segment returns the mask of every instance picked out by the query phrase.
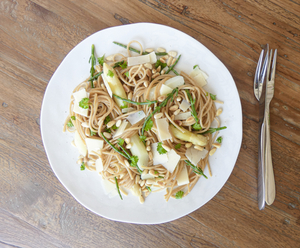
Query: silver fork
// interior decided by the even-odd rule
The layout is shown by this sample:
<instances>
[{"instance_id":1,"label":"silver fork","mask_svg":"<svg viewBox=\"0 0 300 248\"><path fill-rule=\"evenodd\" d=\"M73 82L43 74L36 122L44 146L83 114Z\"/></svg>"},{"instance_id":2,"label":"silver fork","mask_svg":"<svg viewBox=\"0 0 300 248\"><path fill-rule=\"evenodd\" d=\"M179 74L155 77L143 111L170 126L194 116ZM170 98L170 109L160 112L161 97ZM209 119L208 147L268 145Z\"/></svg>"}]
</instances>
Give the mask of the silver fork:
<instances>
[{"instance_id":1,"label":"silver fork","mask_svg":"<svg viewBox=\"0 0 300 248\"><path fill-rule=\"evenodd\" d=\"M276 64L277 53L277 49L275 50L273 60L272 66L271 68L272 54L272 49L269 55L269 48L268 43L261 52L256 71L254 81L254 93L256 97L259 102L259 112L260 110L259 119L260 130L259 139L259 153L258 176L258 204L260 210L264 209L266 203L271 206L275 198L275 182L273 169L272 162L271 150L270 131L270 123L269 106L272 99L274 95L274 84Z\"/></svg>"},{"instance_id":2,"label":"silver fork","mask_svg":"<svg viewBox=\"0 0 300 248\"><path fill-rule=\"evenodd\" d=\"M272 49L270 52L269 62L267 74L266 96L265 107L265 122L266 146L265 155L266 153L265 162L265 172L266 176L265 177L266 202L269 206L270 205L274 202L276 193L275 184L274 172L273 170L271 150L270 129L270 118L269 109L270 103L274 95L275 72L276 68L277 50L277 49L274 51L274 55L272 59ZM272 62L272 68L271 65L271 60Z\"/></svg>"},{"instance_id":3,"label":"silver fork","mask_svg":"<svg viewBox=\"0 0 300 248\"><path fill-rule=\"evenodd\" d=\"M264 116L265 110L265 105L266 77L269 61L269 47L267 43L264 47L260 55L256 69L254 80L254 92L255 96L259 102L259 139L258 162L258 206L260 210L265 208L266 193L265 188L265 120Z\"/></svg>"}]
</instances>

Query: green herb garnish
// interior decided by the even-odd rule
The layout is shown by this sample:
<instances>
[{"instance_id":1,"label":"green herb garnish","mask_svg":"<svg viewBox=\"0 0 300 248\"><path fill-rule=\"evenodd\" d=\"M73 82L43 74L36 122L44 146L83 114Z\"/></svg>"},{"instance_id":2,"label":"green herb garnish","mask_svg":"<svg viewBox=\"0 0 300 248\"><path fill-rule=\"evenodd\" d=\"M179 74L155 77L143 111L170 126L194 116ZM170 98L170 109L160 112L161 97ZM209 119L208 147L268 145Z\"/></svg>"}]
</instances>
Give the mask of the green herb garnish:
<instances>
[{"instance_id":1,"label":"green herb garnish","mask_svg":"<svg viewBox=\"0 0 300 248\"><path fill-rule=\"evenodd\" d=\"M194 123L196 124L193 124L192 128L197 131L201 130L202 128L200 124L198 123Z\"/></svg>"},{"instance_id":2,"label":"green herb garnish","mask_svg":"<svg viewBox=\"0 0 300 248\"><path fill-rule=\"evenodd\" d=\"M123 200L119 187L118 182L116 177L113 178L115 178L115 182L118 193L121 199L122 200Z\"/></svg>"},{"instance_id":3,"label":"green herb garnish","mask_svg":"<svg viewBox=\"0 0 300 248\"><path fill-rule=\"evenodd\" d=\"M161 70L165 68L167 65L167 63L164 63L159 60L157 60L155 64L155 68L159 68L157 67L161 66Z\"/></svg>"},{"instance_id":4,"label":"green herb garnish","mask_svg":"<svg viewBox=\"0 0 300 248\"><path fill-rule=\"evenodd\" d=\"M188 160L184 160L188 166L189 165L191 167L192 167L194 173L199 174L197 175L201 175L204 176L207 180L207 176L203 173L202 169L194 165L189 161Z\"/></svg>"},{"instance_id":5,"label":"green herb garnish","mask_svg":"<svg viewBox=\"0 0 300 248\"><path fill-rule=\"evenodd\" d=\"M144 142L146 140L147 136L143 135L139 136L142 142L143 141Z\"/></svg>"},{"instance_id":6,"label":"green herb garnish","mask_svg":"<svg viewBox=\"0 0 300 248\"><path fill-rule=\"evenodd\" d=\"M157 100L152 101L148 100L145 101L147 102L137 102L124 98L121 97L117 95L113 94L113 96L121 100L123 100L123 102L126 102L137 105L149 105L157 103Z\"/></svg>"},{"instance_id":7,"label":"green herb garnish","mask_svg":"<svg viewBox=\"0 0 300 248\"><path fill-rule=\"evenodd\" d=\"M153 126L153 122L152 119L149 119L146 124L144 122L144 127L145 125L144 130L146 131L150 131Z\"/></svg>"},{"instance_id":8,"label":"green herb garnish","mask_svg":"<svg viewBox=\"0 0 300 248\"><path fill-rule=\"evenodd\" d=\"M159 173L156 169L154 172L155 174L159 174Z\"/></svg>"},{"instance_id":9,"label":"green herb garnish","mask_svg":"<svg viewBox=\"0 0 300 248\"><path fill-rule=\"evenodd\" d=\"M69 117L73 120L76 120L76 117L74 116Z\"/></svg>"},{"instance_id":10,"label":"green herb garnish","mask_svg":"<svg viewBox=\"0 0 300 248\"><path fill-rule=\"evenodd\" d=\"M85 170L85 165L83 161L80 168L81 170Z\"/></svg>"},{"instance_id":11,"label":"green herb garnish","mask_svg":"<svg viewBox=\"0 0 300 248\"><path fill-rule=\"evenodd\" d=\"M179 143L175 145L175 149L178 149L176 150L180 149L181 145L181 143Z\"/></svg>"},{"instance_id":12,"label":"green herb garnish","mask_svg":"<svg viewBox=\"0 0 300 248\"><path fill-rule=\"evenodd\" d=\"M113 67L113 68L120 67L123 69L127 68L127 62L123 60L119 62L117 62L115 63Z\"/></svg>"},{"instance_id":13,"label":"green herb garnish","mask_svg":"<svg viewBox=\"0 0 300 248\"><path fill-rule=\"evenodd\" d=\"M97 132L93 132L90 128L90 136L98 135L97 134Z\"/></svg>"},{"instance_id":14,"label":"green herb garnish","mask_svg":"<svg viewBox=\"0 0 300 248\"><path fill-rule=\"evenodd\" d=\"M110 116L109 115L107 116L106 117L104 121L104 123L105 125L109 123L111 120Z\"/></svg>"},{"instance_id":15,"label":"green herb garnish","mask_svg":"<svg viewBox=\"0 0 300 248\"><path fill-rule=\"evenodd\" d=\"M102 57L98 58L98 62L102 67L105 59L105 53Z\"/></svg>"},{"instance_id":16,"label":"green herb garnish","mask_svg":"<svg viewBox=\"0 0 300 248\"><path fill-rule=\"evenodd\" d=\"M114 130L118 129L118 127L114 124L111 128Z\"/></svg>"},{"instance_id":17,"label":"green herb garnish","mask_svg":"<svg viewBox=\"0 0 300 248\"><path fill-rule=\"evenodd\" d=\"M124 142L124 139L120 138L117 139L119 145L122 146L123 146Z\"/></svg>"},{"instance_id":18,"label":"green herb garnish","mask_svg":"<svg viewBox=\"0 0 300 248\"><path fill-rule=\"evenodd\" d=\"M193 68L194 70L196 67L200 67L198 65L194 65Z\"/></svg>"},{"instance_id":19,"label":"green herb garnish","mask_svg":"<svg viewBox=\"0 0 300 248\"><path fill-rule=\"evenodd\" d=\"M68 127L74 127L74 126L71 120L69 120L67 124Z\"/></svg>"},{"instance_id":20,"label":"green herb garnish","mask_svg":"<svg viewBox=\"0 0 300 248\"><path fill-rule=\"evenodd\" d=\"M163 154L167 153L167 152L162 146L162 142L159 142L157 146L157 149L158 153L162 155Z\"/></svg>"},{"instance_id":21,"label":"green herb garnish","mask_svg":"<svg viewBox=\"0 0 300 248\"><path fill-rule=\"evenodd\" d=\"M222 143L223 138L220 136L215 140L219 143Z\"/></svg>"},{"instance_id":22,"label":"green herb garnish","mask_svg":"<svg viewBox=\"0 0 300 248\"><path fill-rule=\"evenodd\" d=\"M108 70L107 76L112 77L114 76L114 73L110 70Z\"/></svg>"},{"instance_id":23,"label":"green herb garnish","mask_svg":"<svg viewBox=\"0 0 300 248\"><path fill-rule=\"evenodd\" d=\"M216 95L214 95L211 93L210 92L210 96L212 100L216 100Z\"/></svg>"},{"instance_id":24,"label":"green herb garnish","mask_svg":"<svg viewBox=\"0 0 300 248\"><path fill-rule=\"evenodd\" d=\"M89 98L84 98L79 102L79 106L84 109L88 109L90 104L89 102Z\"/></svg>"},{"instance_id":25,"label":"green herb garnish","mask_svg":"<svg viewBox=\"0 0 300 248\"><path fill-rule=\"evenodd\" d=\"M150 192L151 192L151 188L148 186L146 186L147 190Z\"/></svg>"},{"instance_id":26,"label":"green herb garnish","mask_svg":"<svg viewBox=\"0 0 300 248\"><path fill-rule=\"evenodd\" d=\"M129 71L127 71L124 73L127 77L128 79L129 77Z\"/></svg>"},{"instance_id":27,"label":"green herb garnish","mask_svg":"<svg viewBox=\"0 0 300 248\"><path fill-rule=\"evenodd\" d=\"M123 105L119 107L121 108L119 109L123 109L128 108L128 105L127 104L123 102Z\"/></svg>"},{"instance_id":28,"label":"green herb garnish","mask_svg":"<svg viewBox=\"0 0 300 248\"><path fill-rule=\"evenodd\" d=\"M177 200L178 199L182 199L182 198L184 194L184 192L182 191L178 191L175 196Z\"/></svg>"},{"instance_id":29,"label":"green herb garnish","mask_svg":"<svg viewBox=\"0 0 300 248\"><path fill-rule=\"evenodd\" d=\"M110 128L106 128L104 131L108 133L111 133L111 129Z\"/></svg>"}]
</instances>

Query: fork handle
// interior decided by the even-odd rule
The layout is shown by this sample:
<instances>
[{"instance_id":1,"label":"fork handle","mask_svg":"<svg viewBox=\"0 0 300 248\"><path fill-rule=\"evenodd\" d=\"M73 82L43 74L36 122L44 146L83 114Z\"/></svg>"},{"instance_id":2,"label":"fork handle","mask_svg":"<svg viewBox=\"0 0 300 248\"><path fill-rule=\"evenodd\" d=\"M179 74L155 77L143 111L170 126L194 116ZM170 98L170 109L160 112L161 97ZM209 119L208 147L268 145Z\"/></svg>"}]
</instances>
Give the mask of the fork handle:
<instances>
[{"instance_id":1,"label":"fork handle","mask_svg":"<svg viewBox=\"0 0 300 248\"><path fill-rule=\"evenodd\" d=\"M272 162L271 148L270 131L270 122L269 109L269 105L266 109L265 114L265 136L266 134L265 145L265 190L266 194L265 195L267 204L270 205L274 202L276 193L275 184L274 172Z\"/></svg>"},{"instance_id":2,"label":"fork handle","mask_svg":"<svg viewBox=\"0 0 300 248\"><path fill-rule=\"evenodd\" d=\"M265 192L266 194L265 187L265 137L266 139L265 130L265 121L262 121L260 128L259 137L259 141L258 160L258 204L259 210L263 210L265 207Z\"/></svg>"}]
</instances>

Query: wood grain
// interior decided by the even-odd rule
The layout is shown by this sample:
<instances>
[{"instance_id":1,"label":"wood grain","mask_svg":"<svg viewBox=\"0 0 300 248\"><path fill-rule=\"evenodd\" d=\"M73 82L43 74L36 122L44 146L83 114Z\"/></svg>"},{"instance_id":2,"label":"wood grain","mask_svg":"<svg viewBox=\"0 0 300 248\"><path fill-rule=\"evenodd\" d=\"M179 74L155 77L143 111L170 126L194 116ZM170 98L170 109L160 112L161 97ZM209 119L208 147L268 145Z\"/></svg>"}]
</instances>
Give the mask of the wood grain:
<instances>
[{"instance_id":1,"label":"wood grain","mask_svg":"<svg viewBox=\"0 0 300 248\"><path fill-rule=\"evenodd\" d=\"M114 1L92 0L83 1L75 0L1 0L0 5L0 173L0 247L207 247L300 247L300 192L299 187L300 165L300 27L300 1L261 0L229 0L193 1L184 0L174 1L166 0ZM39 128L40 107L47 84L57 67L69 51L77 44L91 34L104 28L136 22L146 22L159 23L176 28L194 37L214 53L229 69L237 85L243 109L243 141L238 159L229 180L218 194L203 207L188 215L172 222L156 225L137 225L113 222L91 213L74 200L53 174L44 151ZM278 55L274 98L270 105L272 152L277 194L275 202L262 211L257 208L258 104L253 94L253 79L261 45L267 43L273 48L278 48Z\"/></svg>"}]
</instances>

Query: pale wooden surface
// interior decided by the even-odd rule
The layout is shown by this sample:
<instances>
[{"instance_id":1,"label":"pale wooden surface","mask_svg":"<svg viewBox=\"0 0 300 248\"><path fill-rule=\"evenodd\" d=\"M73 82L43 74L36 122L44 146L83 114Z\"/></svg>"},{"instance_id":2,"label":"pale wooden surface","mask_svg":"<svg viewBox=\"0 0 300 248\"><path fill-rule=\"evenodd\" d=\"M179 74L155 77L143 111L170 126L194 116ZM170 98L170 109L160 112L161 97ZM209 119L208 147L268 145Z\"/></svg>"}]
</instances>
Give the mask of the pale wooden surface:
<instances>
[{"instance_id":1,"label":"pale wooden surface","mask_svg":"<svg viewBox=\"0 0 300 248\"><path fill-rule=\"evenodd\" d=\"M0 190L0 247L300 247L300 188L299 184L300 136L300 2L296 0L286 0L256 1L252 0L196 1L168 1L142 0L138 1L70 0L33 0L0 0ZM45 89L52 75L66 54L83 39L95 32L108 27L137 22L149 22L165 24L178 29L194 37L212 51L227 67L235 79L242 103L244 132L240 154L232 174L222 190L206 205L187 216L172 222L158 225L136 225L113 222L93 214L77 203L60 183L51 170L43 148L39 127L40 109ZM261 45L266 43L278 50L275 96L271 104L271 136L277 195L274 204L260 212L257 206L257 182L258 104L253 94L252 83Z\"/></svg>"}]
</instances>

